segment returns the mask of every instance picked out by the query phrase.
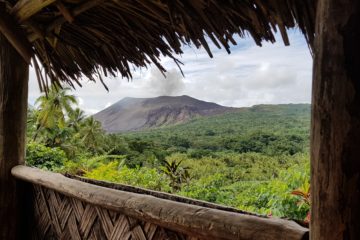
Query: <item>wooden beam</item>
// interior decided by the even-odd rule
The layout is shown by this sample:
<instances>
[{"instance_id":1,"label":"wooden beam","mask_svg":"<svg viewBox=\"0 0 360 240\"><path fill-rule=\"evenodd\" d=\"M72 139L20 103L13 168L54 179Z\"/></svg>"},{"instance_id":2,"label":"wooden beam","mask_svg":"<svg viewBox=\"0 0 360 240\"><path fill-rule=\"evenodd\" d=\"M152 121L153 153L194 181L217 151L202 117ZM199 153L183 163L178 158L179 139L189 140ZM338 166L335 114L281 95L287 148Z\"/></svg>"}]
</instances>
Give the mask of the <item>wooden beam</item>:
<instances>
[{"instance_id":1,"label":"wooden beam","mask_svg":"<svg viewBox=\"0 0 360 240\"><path fill-rule=\"evenodd\" d=\"M25 149L25 135L27 107L28 75L28 65L9 42L5 36L0 33L0 239L14 240L17 239L27 239L28 237L22 227L21 223L25 218L24 213L22 210L25 203L24 194L24 189L21 183L17 181L11 175L11 168L16 165L24 163Z\"/></svg>"},{"instance_id":2,"label":"wooden beam","mask_svg":"<svg viewBox=\"0 0 360 240\"><path fill-rule=\"evenodd\" d=\"M74 18L67 8L66 8L62 2L58 0L56 3L56 6L60 12L67 21L71 23L74 21Z\"/></svg>"},{"instance_id":3,"label":"wooden beam","mask_svg":"<svg viewBox=\"0 0 360 240\"><path fill-rule=\"evenodd\" d=\"M56 191L76 199L111 210L122 213L129 216L159 225L166 228L193 236L198 236L204 239L226 239L230 240L241 239L261 239L274 240L285 239L290 240L301 239L303 240L308 239L308 230L291 221L275 218L267 218L229 212L171 201L146 195L106 188L67 178L60 174L42 171L38 169L22 166L17 166L12 169L12 174L18 178Z\"/></svg>"},{"instance_id":4,"label":"wooden beam","mask_svg":"<svg viewBox=\"0 0 360 240\"><path fill-rule=\"evenodd\" d=\"M70 11L71 16L75 17L74 18L84 12L104 2L104 0L88 0L79 6ZM46 33L44 34L48 34L58 27L67 22L67 20L63 17L65 16L61 16L57 18L52 22L50 23L46 29ZM39 38L38 34L32 34L28 36L28 39L31 43Z\"/></svg>"},{"instance_id":5,"label":"wooden beam","mask_svg":"<svg viewBox=\"0 0 360 240\"><path fill-rule=\"evenodd\" d=\"M147 189L123 184L107 182L78 176L70 175L66 175L67 177L88 183L100 186L119 190L123 191L136 193L149 195L160 198L174 201L179 202L183 202L183 203L195 205L208 208L216 209L224 211L246 214L262 217L262 215L253 213L246 212L242 210L235 208L218 204L205 201L185 197L163 192L151 190Z\"/></svg>"},{"instance_id":6,"label":"wooden beam","mask_svg":"<svg viewBox=\"0 0 360 240\"><path fill-rule=\"evenodd\" d=\"M50 5L56 1L57 0L19 0L13 8L11 12L12 15L14 15L18 22L22 22L28 19L44 8Z\"/></svg>"},{"instance_id":7,"label":"wooden beam","mask_svg":"<svg viewBox=\"0 0 360 240\"><path fill-rule=\"evenodd\" d=\"M313 98L311 148L311 188L312 208L310 233L311 239L322 240L355 240L360 239L360 223L359 219L360 213L360 43L360 4L358 0L318 0L314 66L313 83Z\"/></svg>"},{"instance_id":8,"label":"wooden beam","mask_svg":"<svg viewBox=\"0 0 360 240\"><path fill-rule=\"evenodd\" d=\"M32 52L32 48L25 35L20 28L20 27L5 10L5 7L2 3L0 6L0 33L2 33L7 39L23 58L29 65L33 53Z\"/></svg>"}]
</instances>

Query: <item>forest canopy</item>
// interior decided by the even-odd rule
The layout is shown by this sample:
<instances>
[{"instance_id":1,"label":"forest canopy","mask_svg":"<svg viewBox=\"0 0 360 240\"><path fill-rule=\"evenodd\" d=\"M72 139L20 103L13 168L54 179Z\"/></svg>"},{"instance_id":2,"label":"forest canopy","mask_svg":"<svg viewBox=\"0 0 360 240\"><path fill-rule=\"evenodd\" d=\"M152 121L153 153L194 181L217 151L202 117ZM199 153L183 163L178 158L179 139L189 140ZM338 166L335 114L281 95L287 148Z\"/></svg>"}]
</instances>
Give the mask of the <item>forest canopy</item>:
<instances>
[{"instance_id":1,"label":"forest canopy","mask_svg":"<svg viewBox=\"0 0 360 240\"><path fill-rule=\"evenodd\" d=\"M293 192L307 194L309 190L309 144L310 104L259 105L218 116L196 118L187 123L142 131L117 134L106 134L102 129L101 124L92 117L87 116L78 106L76 97L70 94L69 89L53 89L48 93L48 97L42 96L38 99L34 107L28 107L27 164L39 168L91 178L142 187L221 204L257 213L301 220L305 218L309 210L309 204Z\"/></svg>"}]
</instances>

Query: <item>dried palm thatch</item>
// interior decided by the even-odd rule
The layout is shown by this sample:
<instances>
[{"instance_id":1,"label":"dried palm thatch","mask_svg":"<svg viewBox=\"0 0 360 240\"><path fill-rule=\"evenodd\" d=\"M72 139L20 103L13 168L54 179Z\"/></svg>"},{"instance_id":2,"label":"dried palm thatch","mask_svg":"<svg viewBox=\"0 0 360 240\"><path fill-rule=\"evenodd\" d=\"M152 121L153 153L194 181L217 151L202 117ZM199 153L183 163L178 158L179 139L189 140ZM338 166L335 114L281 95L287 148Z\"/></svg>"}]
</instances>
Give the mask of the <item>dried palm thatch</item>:
<instances>
[{"instance_id":1,"label":"dried palm thatch","mask_svg":"<svg viewBox=\"0 0 360 240\"><path fill-rule=\"evenodd\" d=\"M0 30L28 62L31 58L37 74L41 90L46 90L50 82L57 83L65 82L74 87L74 82L80 85L80 79L85 76L90 79L98 78L103 82L101 76L116 76L119 72L123 78L132 78L131 69L139 67L146 67L153 62L164 74L165 70L159 60L162 55L172 58L177 64L181 63L174 57L182 52L182 45L187 44L205 48L211 58L212 54L207 41L211 41L219 48L223 47L230 54L230 44L236 44L233 35L237 34L242 38L248 35L252 37L257 45L261 45L262 41L275 42L274 32L280 30L285 45L289 45L286 29L298 26L305 35L310 46L313 42L314 34L315 7L317 1L310 0L176 0L58 0L0 0Z\"/></svg>"}]
</instances>

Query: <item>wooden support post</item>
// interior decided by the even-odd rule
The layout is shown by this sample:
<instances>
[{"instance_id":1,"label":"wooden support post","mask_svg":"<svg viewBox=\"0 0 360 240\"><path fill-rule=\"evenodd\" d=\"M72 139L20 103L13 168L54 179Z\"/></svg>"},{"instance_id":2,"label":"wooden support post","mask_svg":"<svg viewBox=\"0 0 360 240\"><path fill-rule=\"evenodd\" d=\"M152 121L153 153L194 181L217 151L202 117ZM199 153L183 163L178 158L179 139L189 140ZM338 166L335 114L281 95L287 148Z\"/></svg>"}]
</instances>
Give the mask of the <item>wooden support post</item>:
<instances>
[{"instance_id":1,"label":"wooden support post","mask_svg":"<svg viewBox=\"0 0 360 240\"><path fill-rule=\"evenodd\" d=\"M29 65L33 54L32 49L30 44L26 39L25 35L21 30L19 26L11 17L6 11L5 9L5 5L1 2L0 3L0 33L2 33L12 45L20 54Z\"/></svg>"},{"instance_id":2,"label":"wooden support post","mask_svg":"<svg viewBox=\"0 0 360 240\"><path fill-rule=\"evenodd\" d=\"M340 239L355 240L360 239L360 223L359 219L360 213L360 2L356 0L319 0L318 4L314 67L313 86L313 98L311 150L312 172L311 186L312 208L310 234L312 240L325 240Z\"/></svg>"},{"instance_id":3,"label":"wooden support post","mask_svg":"<svg viewBox=\"0 0 360 240\"><path fill-rule=\"evenodd\" d=\"M21 224L26 216L22 210L25 202L23 193L24 193L21 183L17 182L11 174L11 168L17 165L24 163L25 136L27 105L28 81L28 65L24 60L4 36L0 32L0 239L12 240L15 239L27 239L24 234Z\"/></svg>"}]
</instances>

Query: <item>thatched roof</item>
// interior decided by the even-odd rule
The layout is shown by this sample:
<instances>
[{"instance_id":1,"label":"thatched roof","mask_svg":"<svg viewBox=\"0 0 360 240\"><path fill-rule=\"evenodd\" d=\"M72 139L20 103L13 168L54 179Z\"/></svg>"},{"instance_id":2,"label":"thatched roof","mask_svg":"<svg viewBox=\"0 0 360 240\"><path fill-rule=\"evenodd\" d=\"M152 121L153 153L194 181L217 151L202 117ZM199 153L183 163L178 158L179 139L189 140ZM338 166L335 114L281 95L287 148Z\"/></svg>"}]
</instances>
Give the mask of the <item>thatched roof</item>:
<instances>
[{"instance_id":1,"label":"thatched roof","mask_svg":"<svg viewBox=\"0 0 360 240\"><path fill-rule=\"evenodd\" d=\"M161 71L165 72L159 61L161 56L171 57L177 64L176 55L182 53L182 46L187 43L197 47L203 46L212 58L207 41L211 41L218 47L230 52L230 45L236 43L232 35L237 34L241 37L250 35L258 46L264 41L275 42L274 32L280 30L285 45L290 44L286 32L288 28L299 27L306 37L310 46L314 37L315 6L317 1L311 0L61 0L0 0L0 30L23 56L25 60L30 62L30 58L38 76L40 87L45 90L50 82L65 82L71 85L85 75L90 79L98 78L102 81L100 75L110 75L114 76L120 73L123 77L131 78L131 72L134 67L145 67L152 63L156 65Z\"/></svg>"}]
</instances>

